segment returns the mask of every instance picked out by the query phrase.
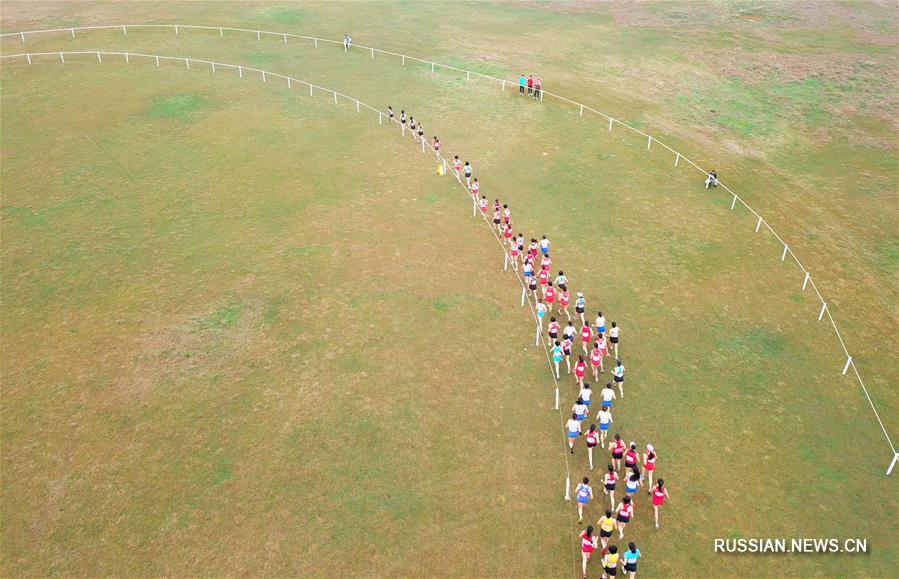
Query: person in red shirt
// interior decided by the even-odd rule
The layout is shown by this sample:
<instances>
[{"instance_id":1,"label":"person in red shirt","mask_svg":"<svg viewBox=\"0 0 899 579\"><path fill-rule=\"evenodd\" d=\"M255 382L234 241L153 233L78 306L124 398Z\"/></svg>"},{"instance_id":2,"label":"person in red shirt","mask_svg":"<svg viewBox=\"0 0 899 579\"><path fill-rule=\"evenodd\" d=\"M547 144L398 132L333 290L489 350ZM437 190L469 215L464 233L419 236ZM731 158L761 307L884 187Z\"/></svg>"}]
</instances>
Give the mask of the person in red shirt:
<instances>
[{"instance_id":1,"label":"person in red shirt","mask_svg":"<svg viewBox=\"0 0 899 579\"><path fill-rule=\"evenodd\" d=\"M563 290L560 292L559 303L559 310L560 314L564 312L569 320L571 319L570 313L568 309L570 301L570 294L568 290L564 288L560 288Z\"/></svg>"},{"instance_id":2,"label":"person in red shirt","mask_svg":"<svg viewBox=\"0 0 899 579\"><path fill-rule=\"evenodd\" d=\"M540 100L540 96L542 88L541 79L537 78L534 84L534 97L536 100Z\"/></svg>"},{"instance_id":3,"label":"person in red shirt","mask_svg":"<svg viewBox=\"0 0 899 579\"><path fill-rule=\"evenodd\" d=\"M586 323L584 323L581 330L581 339L583 350L585 355L589 354L588 348L588 344L592 338L592 332L590 326Z\"/></svg>"},{"instance_id":4,"label":"person in red shirt","mask_svg":"<svg viewBox=\"0 0 899 579\"><path fill-rule=\"evenodd\" d=\"M532 75L528 75L527 86L527 92L528 96L532 96L533 92L533 90L534 80Z\"/></svg>"},{"instance_id":5,"label":"person in red shirt","mask_svg":"<svg viewBox=\"0 0 899 579\"><path fill-rule=\"evenodd\" d=\"M616 433L613 441L609 444L609 449L611 452L613 465L616 470L620 467L620 463L626 448L625 444L621 439L620 433Z\"/></svg>"},{"instance_id":6,"label":"person in red shirt","mask_svg":"<svg viewBox=\"0 0 899 579\"><path fill-rule=\"evenodd\" d=\"M575 378L577 386L582 388L587 366L583 356L579 354L579 360L575 364Z\"/></svg>"},{"instance_id":7,"label":"person in red shirt","mask_svg":"<svg viewBox=\"0 0 899 579\"><path fill-rule=\"evenodd\" d=\"M549 274L546 270L542 270L536 276L539 284L541 285L541 289L543 297L545 297L546 293L547 284L549 283Z\"/></svg>"},{"instance_id":8,"label":"person in red shirt","mask_svg":"<svg viewBox=\"0 0 899 579\"><path fill-rule=\"evenodd\" d=\"M545 301L549 312L552 312L554 301L555 303L556 291L551 281L548 281L547 286L545 289L544 294Z\"/></svg>"}]
</instances>

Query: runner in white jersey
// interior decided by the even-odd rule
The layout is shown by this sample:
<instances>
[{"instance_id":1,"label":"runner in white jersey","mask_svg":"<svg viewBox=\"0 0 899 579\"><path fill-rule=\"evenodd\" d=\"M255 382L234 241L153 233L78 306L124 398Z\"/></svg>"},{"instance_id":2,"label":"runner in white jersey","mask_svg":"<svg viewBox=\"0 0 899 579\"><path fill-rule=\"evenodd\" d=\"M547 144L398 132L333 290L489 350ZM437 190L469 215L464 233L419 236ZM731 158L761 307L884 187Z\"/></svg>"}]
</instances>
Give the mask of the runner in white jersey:
<instances>
[{"instance_id":1,"label":"runner in white jersey","mask_svg":"<svg viewBox=\"0 0 899 579\"><path fill-rule=\"evenodd\" d=\"M623 398L623 392L624 374L625 368L621 360L618 359L615 366L612 371L613 377L613 381L617 384L622 398Z\"/></svg>"},{"instance_id":2,"label":"runner in white jersey","mask_svg":"<svg viewBox=\"0 0 899 579\"><path fill-rule=\"evenodd\" d=\"M577 420L575 415L573 413L566 424L566 431L571 454L574 454L574 445L575 441L581 432L581 421Z\"/></svg>"},{"instance_id":3,"label":"runner in white jersey","mask_svg":"<svg viewBox=\"0 0 899 579\"><path fill-rule=\"evenodd\" d=\"M609 340L614 346L615 358L619 358L619 344L620 328L618 328L617 323L613 321L610 328L609 333Z\"/></svg>"},{"instance_id":4,"label":"runner in white jersey","mask_svg":"<svg viewBox=\"0 0 899 579\"><path fill-rule=\"evenodd\" d=\"M540 249L543 254L548 254L551 243L544 234L539 242Z\"/></svg>"},{"instance_id":5,"label":"runner in white jersey","mask_svg":"<svg viewBox=\"0 0 899 579\"><path fill-rule=\"evenodd\" d=\"M607 383L601 391L600 395L602 399L602 406L606 407L611 409L613 402L616 398L615 392L612 387L611 383Z\"/></svg>"},{"instance_id":6,"label":"runner in white jersey","mask_svg":"<svg viewBox=\"0 0 899 579\"><path fill-rule=\"evenodd\" d=\"M607 407L603 407L597 414L597 418L599 426L601 439L600 446L604 446L605 437L613 420L611 413Z\"/></svg>"}]
</instances>

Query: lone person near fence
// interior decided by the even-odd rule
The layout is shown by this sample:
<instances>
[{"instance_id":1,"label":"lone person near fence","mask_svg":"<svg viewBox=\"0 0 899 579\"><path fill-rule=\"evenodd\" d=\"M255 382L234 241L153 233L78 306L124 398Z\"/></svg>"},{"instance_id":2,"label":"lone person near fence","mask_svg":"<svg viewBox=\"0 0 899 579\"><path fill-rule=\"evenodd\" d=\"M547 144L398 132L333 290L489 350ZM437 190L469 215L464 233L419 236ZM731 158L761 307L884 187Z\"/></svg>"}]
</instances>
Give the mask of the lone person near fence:
<instances>
[{"instance_id":1,"label":"lone person near fence","mask_svg":"<svg viewBox=\"0 0 899 579\"><path fill-rule=\"evenodd\" d=\"M346 34L345 32L344 42L345 50L349 49L351 45L351 39L347 32Z\"/></svg>"},{"instance_id":2,"label":"lone person near fence","mask_svg":"<svg viewBox=\"0 0 899 579\"><path fill-rule=\"evenodd\" d=\"M709 172L707 178L705 182L705 188L707 189L711 187L717 188L718 184L718 180L716 170L711 170L713 171Z\"/></svg>"}]
</instances>

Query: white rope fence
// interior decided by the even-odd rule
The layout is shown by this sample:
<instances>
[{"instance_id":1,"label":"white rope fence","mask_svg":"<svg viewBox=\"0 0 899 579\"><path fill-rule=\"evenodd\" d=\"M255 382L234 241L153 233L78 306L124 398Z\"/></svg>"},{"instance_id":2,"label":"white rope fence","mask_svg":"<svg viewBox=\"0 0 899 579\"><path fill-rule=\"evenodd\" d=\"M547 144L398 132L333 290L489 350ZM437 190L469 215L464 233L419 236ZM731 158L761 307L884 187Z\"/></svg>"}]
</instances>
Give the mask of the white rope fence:
<instances>
[{"instance_id":1,"label":"white rope fence","mask_svg":"<svg viewBox=\"0 0 899 579\"><path fill-rule=\"evenodd\" d=\"M389 114L348 95L289 76L252 67L193 58L126 52L98 51L59 51L56 52L28 53L0 56L0 60L24 58L29 65L34 64L34 57L47 57L58 58L62 64L85 61L66 61L66 57L81 56L96 57L98 63L103 63L103 57L119 57L128 65L134 58L148 60L158 66L168 62L183 64L187 71L196 70L198 65L208 66L212 74L224 69L237 70L240 79L244 73L257 73L264 83L270 78L282 79L290 89L296 85L309 87L310 97L317 91L332 95L334 104L338 104L340 99L354 103L358 114L364 109L378 114L378 123L383 126L385 119L400 126L404 136L407 129L397 119L392 118ZM555 386L555 410L558 411L562 427L563 447L566 474L565 489L565 500L570 502L571 473L564 428L564 416L559 406L559 386L553 366L548 347L540 330L540 323L533 300L520 273L513 270L515 278L522 288L522 307L526 302L537 331L535 345L542 345L550 375ZM504 272L513 258L508 252L505 244L485 215L481 218L495 238L504 254ZM424 139L421 139L422 152L431 151L447 175L447 160ZM572 515L569 511L572 547L572 565L576 568L576 560L574 552L576 532ZM469 198L472 197L470 190L463 181L461 176L452 172L453 176Z\"/></svg>"},{"instance_id":2,"label":"white rope fence","mask_svg":"<svg viewBox=\"0 0 899 579\"><path fill-rule=\"evenodd\" d=\"M322 43L343 45L344 51L359 50L368 52L372 59L378 54L399 58L403 67L408 60L430 66L432 74L439 69L453 71L464 75L468 82L472 76L498 84L505 90L507 84L517 87L517 82L393 52L360 45L347 46L341 41L287 33L218 26L167 24L128 24L61 28L15 32L0 34L0 38L19 37L24 44L28 35L60 33L70 34L74 38L77 31L120 29L125 37L130 29L154 28L173 30L176 35L183 29L218 32L219 37L224 37L225 32L249 33L255 35L257 40L261 40L263 36L279 38L286 45L291 38L310 42L317 48ZM781 258L783 263L789 255L803 274L802 292L811 286L821 305L818 321L822 321L826 314L846 359L841 374L846 375L851 368L868 402L893 454L887 473L889 475L899 460L899 455L839 330L827 302L808 271L789 246L761 215L742 198L723 183L717 182L732 197L730 210L735 210L737 202L744 207L757 219L755 231L759 232L763 225L783 247ZM674 167L678 167L682 161L690 165L704 176L709 173L684 155L649 134L584 104L541 89L540 100L549 97L576 107L579 115L583 116L585 111L608 121L608 128L610 132L616 124L646 139L647 150L651 150L654 142L674 155ZM335 92L335 103L338 95L353 101L357 100ZM18 57L30 56L23 53L9 56ZM64 61L64 53L58 53L60 59Z\"/></svg>"}]
</instances>

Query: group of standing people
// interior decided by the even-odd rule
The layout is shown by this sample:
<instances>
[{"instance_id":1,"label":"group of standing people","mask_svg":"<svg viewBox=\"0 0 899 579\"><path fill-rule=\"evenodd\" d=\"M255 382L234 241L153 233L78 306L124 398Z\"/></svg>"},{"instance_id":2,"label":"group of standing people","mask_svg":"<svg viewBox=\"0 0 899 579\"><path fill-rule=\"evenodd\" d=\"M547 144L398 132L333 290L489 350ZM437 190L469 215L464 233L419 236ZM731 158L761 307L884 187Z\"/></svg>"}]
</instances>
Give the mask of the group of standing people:
<instances>
[{"instance_id":1,"label":"group of standing people","mask_svg":"<svg viewBox=\"0 0 899 579\"><path fill-rule=\"evenodd\" d=\"M540 78L534 78L533 75L529 75L525 76L525 74L521 72L519 79L519 94L530 96L537 100L541 100L542 82Z\"/></svg>"}]
</instances>

